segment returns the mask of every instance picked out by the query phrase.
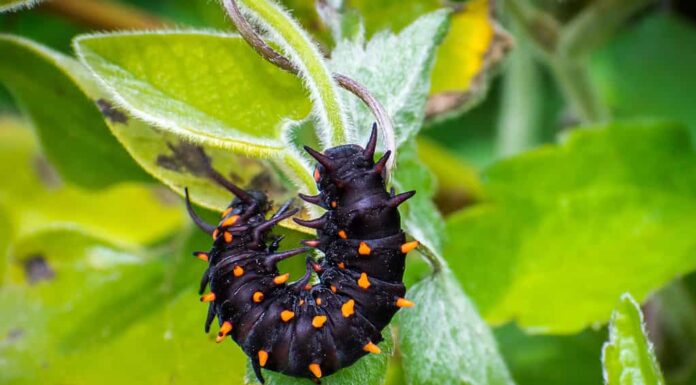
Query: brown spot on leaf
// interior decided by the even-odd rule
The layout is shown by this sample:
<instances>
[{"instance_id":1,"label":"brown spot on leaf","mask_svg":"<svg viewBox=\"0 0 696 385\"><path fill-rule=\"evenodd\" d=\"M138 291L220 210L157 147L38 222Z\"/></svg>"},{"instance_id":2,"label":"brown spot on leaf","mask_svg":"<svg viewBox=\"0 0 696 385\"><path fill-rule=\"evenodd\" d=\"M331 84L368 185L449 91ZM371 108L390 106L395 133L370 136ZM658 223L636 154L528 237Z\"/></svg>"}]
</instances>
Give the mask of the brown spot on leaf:
<instances>
[{"instance_id":1,"label":"brown spot on leaf","mask_svg":"<svg viewBox=\"0 0 696 385\"><path fill-rule=\"evenodd\" d=\"M194 175L203 177L208 176L212 169L210 157L205 152L203 147L181 140L178 144L166 143L173 153L170 155L159 154L156 161L159 166L173 171L182 172L186 171Z\"/></svg>"},{"instance_id":2,"label":"brown spot on leaf","mask_svg":"<svg viewBox=\"0 0 696 385\"><path fill-rule=\"evenodd\" d=\"M26 278L29 284L33 285L41 281L48 281L55 278L55 272L51 268L43 255L34 255L24 260L23 265Z\"/></svg>"},{"instance_id":3,"label":"brown spot on leaf","mask_svg":"<svg viewBox=\"0 0 696 385\"><path fill-rule=\"evenodd\" d=\"M113 123L120 123L125 124L128 122L128 118L125 113L124 113L111 104L110 102L104 99L98 99L96 103L100 111L104 117L108 119Z\"/></svg>"},{"instance_id":4,"label":"brown spot on leaf","mask_svg":"<svg viewBox=\"0 0 696 385\"><path fill-rule=\"evenodd\" d=\"M9 344L15 343L19 340L24 337L25 333L24 329L18 328L13 328L9 330L8 330L7 334L5 338L5 342Z\"/></svg>"},{"instance_id":5,"label":"brown spot on leaf","mask_svg":"<svg viewBox=\"0 0 696 385\"><path fill-rule=\"evenodd\" d=\"M62 181L59 175L53 166L49 163L47 159L41 156L37 156L34 160L34 167L39 178L42 183L47 187L51 189L56 189L62 187Z\"/></svg>"}]
</instances>

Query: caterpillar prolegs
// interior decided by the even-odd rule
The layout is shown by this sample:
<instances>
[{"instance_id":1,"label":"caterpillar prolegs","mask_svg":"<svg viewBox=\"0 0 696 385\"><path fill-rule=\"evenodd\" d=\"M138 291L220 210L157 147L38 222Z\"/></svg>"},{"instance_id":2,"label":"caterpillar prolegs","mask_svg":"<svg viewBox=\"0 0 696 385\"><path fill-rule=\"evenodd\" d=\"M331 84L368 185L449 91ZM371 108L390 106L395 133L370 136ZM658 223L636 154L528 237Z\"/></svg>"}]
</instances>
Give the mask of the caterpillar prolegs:
<instances>
[{"instance_id":1,"label":"caterpillar prolegs","mask_svg":"<svg viewBox=\"0 0 696 385\"><path fill-rule=\"evenodd\" d=\"M253 191L245 191L226 181L224 185L236 196L227 209L217 227L205 224L195 215L187 198L187 206L194 221L215 239L211 251L193 253L210 264L201 281L201 293L210 284L210 291L200 299L210 304L205 327L207 333L216 316L220 325L218 342L230 335L250 358L257 377L263 383L261 368L317 380L353 363L366 354L380 352L381 332L399 309L414 305L404 298L405 287L402 281L407 253L419 245L417 241L407 242L400 225L398 206L412 196L414 191L396 195L386 191L384 176L389 151L378 162L373 161L378 137L375 126L366 146L346 145L331 148L322 153L305 146L306 151L318 161L314 174L320 194L316 196L299 195L304 200L328 210L322 217L307 221L293 218L298 224L317 230L318 239L302 242L307 246L323 251L324 257L317 261L307 258L305 276L291 283L288 274L280 274L276 264L282 260L305 252L308 247L277 253L280 238L270 236L272 226L298 212L287 203L266 220L270 206L264 193ZM313 273L318 275L318 283L311 286L310 281Z\"/></svg>"}]
</instances>

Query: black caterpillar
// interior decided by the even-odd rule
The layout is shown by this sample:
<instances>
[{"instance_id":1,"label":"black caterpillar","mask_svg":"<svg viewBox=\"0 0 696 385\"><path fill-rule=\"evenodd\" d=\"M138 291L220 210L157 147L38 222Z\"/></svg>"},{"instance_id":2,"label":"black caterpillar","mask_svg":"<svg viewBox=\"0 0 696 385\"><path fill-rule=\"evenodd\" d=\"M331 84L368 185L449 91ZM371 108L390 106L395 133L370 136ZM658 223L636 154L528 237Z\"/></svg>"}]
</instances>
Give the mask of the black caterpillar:
<instances>
[{"instance_id":1,"label":"black caterpillar","mask_svg":"<svg viewBox=\"0 0 696 385\"><path fill-rule=\"evenodd\" d=\"M210 302L205 327L207 333L216 316L220 326L217 342L230 335L251 359L256 376L263 383L261 367L293 376L310 378L315 381L353 363L368 353L380 353L381 332L400 308L414 305L404 298L405 287L402 281L406 254L419 245L417 241L407 242L400 226L400 218L397 207L416 193L390 194L385 190L384 173L389 151L376 164L373 159L377 140L376 126L365 148L355 145L344 145L329 149L323 154L305 146L306 151L318 161L314 174L320 193L316 196L299 195L304 200L328 209L322 217L308 221L294 219L298 224L318 230L318 239L302 242L307 246L321 250L325 256L318 262L307 259L307 272L300 280L287 284L289 274L280 274L276 265L281 260L308 251L304 248L277 253L280 238L268 235L275 224L295 214L298 210L289 210L290 201L270 218L266 219L270 206L264 193L256 191L244 191L213 172L214 179L226 186L236 197L225 211L219 225L214 227L204 223L193 211L187 194L187 207L194 221L215 239L211 252L193 253L210 264L201 281L201 295L209 283L212 290L201 297L201 301ZM319 275L319 284L309 285L313 271Z\"/></svg>"}]
</instances>

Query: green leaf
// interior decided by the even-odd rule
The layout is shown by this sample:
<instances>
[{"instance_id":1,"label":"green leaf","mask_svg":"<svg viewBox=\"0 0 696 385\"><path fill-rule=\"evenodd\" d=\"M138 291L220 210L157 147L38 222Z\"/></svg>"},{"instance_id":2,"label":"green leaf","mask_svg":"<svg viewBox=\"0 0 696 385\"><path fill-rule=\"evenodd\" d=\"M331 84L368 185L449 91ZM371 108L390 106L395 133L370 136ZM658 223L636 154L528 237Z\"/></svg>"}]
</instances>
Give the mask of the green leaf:
<instances>
[{"instance_id":1,"label":"green leaf","mask_svg":"<svg viewBox=\"0 0 696 385\"><path fill-rule=\"evenodd\" d=\"M172 195L163 189L132 183L125 183L98 191L87 191L61 182L45 159L40 156L38 147L30 131L18 124L14 125L0 123L0 180L4 180L0 188L0 206L6 207L16 231L16 237L23 237L49 229L68 228L123 246L132 246L157 241L182 226L184 215L181 202L172 200Z\"/></svg>"},{"instance_id":2,"label":"green leaf","mask_svg":"<svg viewBox=\"0 0 696 385\"><path fill-rule=\"evenodd\" d=\"M352 78L365 86L382 103L394 122L397 148L416 135L422 124L425 112L425 105L430 87L430 76L437 48L446 34L449 24L448 12L440 10L421 17L397 35L389 32L379 33L366 43L362 39L344 40L338 43L332 54L331 66L334 71ZM350 142L362 142L367 138L375 118L363 103L353 95L344 91L343 94L352 124L348 137Z\"/></svg>"},{"instance_id":3,"label":"green leaf","mask_svg":"<svg viewBox=\"0 0 696 385\"><path fill-rule=\"evenodd\" d=\"M521 330L512 323L495 330L495 335L502 354L513 376L519 385L596 385L601 383L602 372L601 363L598 357L598 353L606 339L607 334L605 329L598 331L586 330L576 335L559 336L551 335L530 335Z\"/></svg>"},{"instance_id":4,"label":"green leaf","mask_svg":"<svg viewBox=\"0 0 696 385\"><path fill-rule=\"evenodd\" d=\"M284 145L281 136L284 120L303 118L309 111L299 80L264 61L238 36L200 32L182 32L171 31L154 33L129 33L102 35L82 35L75 40L75 47L81 59L103 84L120 106L144 121L193 141L248 154L267 157L282 150Z\"/></svg>"},{"instance_id":5,"label":"green leaf","mask_svg":"<svg viewBox=\"0 0 696 385\"><path fill-rule=\"evenodd\" d=\"M44 151L52 163L63 177L72 182L87 188L102 188L124 180L149 181L150 179L132 160L111 134L94 102L87 97L78 85L76 76L72 70L78 66L73 60L59 53L25 39L9 35L0 35L0 55L4 58L0 63L0 82L10 90L26 114L30 118L39 137Z\"/></svg>"},{"instance_id":6,"label":"green leaf","mask_svg":"<svg viewBox=\"0 0 696 385\"><path fill-rule=\"evenodd\" d=\"M386 377L388 359L393 353L393 343L391 333L391 328L388 327L382 332L384 339L379 345L382 350L382 354L371 354L362 358L348 368L344 368L333 374L321 379L321 383L328 385L352 385L356 384L375 385L379 385L383 384ZM309 385L315 383L309 379L292 377L262 369L266 385ZM259 384L249 361L247 364L246 384Z\"/></svg>"},{"instance_id":7,"label":"green leaf","mask_svg":"<svg viewBox=\"0 0 696 385\"><path fill-rule=\"evenodd\" d=\"M693 257L696 241L692 235L696 216L696 159L687 130L681 127L656 123L639 123L635 122L575 131L561 146L547 146L500 162L487 171L484 186L489 202L456 214L448 219L445 255L463 286L471 295L488 321L498 324L514 319L527 330L546 333L570 333L608 320L615 298L625 291L631 291L641 300L677 275L695 270L696 262Z\"/></svg>"},{"instance_id":8,"label":"green leaf","mask_svg":"<svg viewBox=\"0 0 696 385\"><path fill-rule=\"evenodd\" d=\"M683 48L696 46L696 28L688 21L668 12L660 12L649 15L616 37L616 39L595 54L590 67L593 80L597 86L604 103L608 105L617 117L660 117L681 122L687 124L696 138L696 113L692 102L696 97L696 78L692 76L696 63L696 51Z\"/></svg>"},{"instance_id":9,"label":"green leaf","mask_svg":"<svg viewBox=\"0 0 696 385\"><path fill-rule=\"evenodd\" d=\"M369 35L385 29L389 29L395 31L399 31L413 22L422 15L437 10L442 4L437 0L416 0L405 2L401 0L351 0L349 4L357 8L365 18L365 24Z\"/></svg>"},{"instance_id":10,"label":"green leaf","mask_svg":"<svg viewBox=\"0 0 696 385\"><path fill-rule=\"evenodd\" d=\"M401 310L398 316L399 328L399 345L402 355L404 373L408 385L434 385L438 384L477 385L514 384L498 351L491 331L479 316L473 304L466 296L450 272L446 270L424 279L409 290L408 297L417 304L414 308Z\"/></svg>"},{"instance_id":11,"label":"green leaf","mask_svg":"<svg viewBox=\"0 0 696 385\"><path fill-rule=\"evenodd\" d=\"M38 3L43 0L0 0L0 12L4 12L15 11L24 8L28 8Z\"/></svg>"},{"instance_id":12,"label":"green leaf","mask_svg":"<svg viewBox=\"0 0 696 385\"><path fill-rule=\"evenodd\" d=\"M285 173L303 186L315 186L307 167L294 149L288 147L291 135L291 120L301 119L309 113L310 109L299 79L276 68L262 59L238 36L218 33L169 31L154 33L128 33L105 35L81 36L76 39L75 46L80 58L93 72L113 98L117 106L138 118L170 134L169 139L177 137L187 141L204 145L206 149L214 148L252 157L273 158ZM143 156L151 156L153 152L163 153L160 148ZM143 125L132 126L132 134ZM141 158L140 164L148 162ZM205 205L211 206L209 198Z\"/></svg>"},{"instance_id":13,"label":"green leaf","mask_svg":"<svg viewBox=\"0 0 696 385\"><path fill-rule=\"evenodd\" d=\"M9 216L6 213L3 207L0 204L0 288L5 280L5 273L7 268L10 244L12 237L12 233L13 229L11 225Z\"/></svg>"},{"instance_id":14,"label":"green leaf","mask_svg":"<svg viewBox=\"0 0 696 385\"><path fill-rule=\"evenodd\" d=\"M661 385L665 383L650 342L647 337L642 313L638 305L630 294L624 294L612 315L609 331L609 340L604 346L602 352L602 360L604 367L604 379L606 385Z\"/></svg>"},{"instance_id":15,"label":"green leaf","mask_svg":"<svg viewBox=\"0 0 696 385\"><path fill-rule=\"evenodd\" d=\"M333 147L346 143L346 132L348 124L345 109L341 102L337 85L319 49L309 36L283 7L278 4L273 0L242 0L242 4L252 20L261 26L289 59L297 68L299 73L308 89L314 105L314 115L318 121L318 133L324 147Z\"/></svg>"},{"instance_id":16,"label":"green leaf","mask_svg":"<svg viewBox=\"0 0 696 385\"><path fill-rule=\"evenodd\" d=\"M191 238L183 233L160 258L150 252L133 254L76 233L62 232L25 240L18 245L11 269L13 278L0 292L0 312L6 316L0 317L0 336L10 336L0 347L1 362L0 382L18 384L119 384L132 382L134 378L145 383L161 384L170 382L187 383L211 382L241 385L245 356L234 343L214 344L214 332L207 336L203 332L206 307L200 303L196 294L199 278L206 266L191 257L190 251L208 248L211 240L204 234ZM44 270L43 278L30 285L27 280L27 262L41 257Z\"/></svg>"},{"instance_id":17,"label":"green leaf","mask_svg":"<svg viewBox=\"0 0 696 385\"><path fill-rule=\"evenodd\" d=\"M415 144L410 144L402 147L399 158L399 162L392 179L393 187L399 192L416 190L417 194L400 206L400 211L404 228L412 236L438 256L442 255L442 234L444 234L444 221L440 213L432 200L433 195L437 189L437 184L432 174L419 158Z\"/></svg>"}]
</instances>

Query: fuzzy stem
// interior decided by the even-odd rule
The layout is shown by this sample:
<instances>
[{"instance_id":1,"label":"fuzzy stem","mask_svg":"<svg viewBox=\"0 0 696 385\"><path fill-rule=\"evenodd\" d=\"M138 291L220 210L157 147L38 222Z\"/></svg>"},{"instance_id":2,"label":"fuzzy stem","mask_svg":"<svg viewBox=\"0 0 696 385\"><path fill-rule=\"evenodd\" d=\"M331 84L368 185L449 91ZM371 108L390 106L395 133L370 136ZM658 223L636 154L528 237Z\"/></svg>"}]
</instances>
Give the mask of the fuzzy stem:
<instances>
[{"instance_id":1,"label":"fuzzy stem","mask_svg":"<svg viewBox=\"0 0 696 385\"><path fill-rule=\"evenodd\" d=\"M290 58L306 79L317 88L312 91L316 93L314 102L319 104L317 111L320 120L327 131L326 146L334 146L346 142L346 120L338 91L333 78L316 46L291 17L272 1L268 0L244 0L243 4L263 21L267 28L272 29L276 38L280 40ZM226 6L231 1L225 1Z\"/></svg>"},{"instance_id":2,"label":"fuzzy stem","mask_svg":"<svg viewBox=\"0 0 696 385\"><path fill-rule=\"evenodd\" d=\"M444 259L432 251L428 248L423 246L419 246L418 250L421 254L431 265L433 269L433 274L437 274L448 269L448 265Z\"/></svg>"}]
</instances>

